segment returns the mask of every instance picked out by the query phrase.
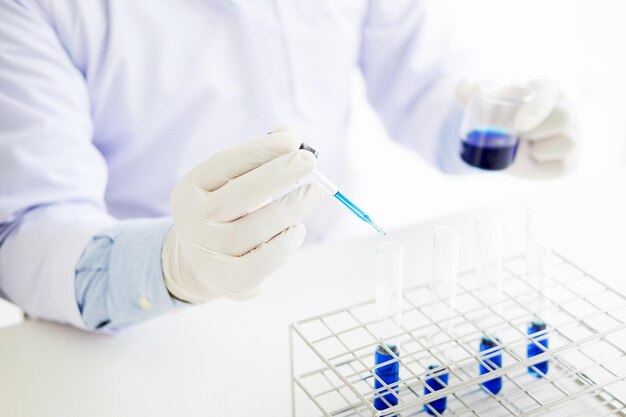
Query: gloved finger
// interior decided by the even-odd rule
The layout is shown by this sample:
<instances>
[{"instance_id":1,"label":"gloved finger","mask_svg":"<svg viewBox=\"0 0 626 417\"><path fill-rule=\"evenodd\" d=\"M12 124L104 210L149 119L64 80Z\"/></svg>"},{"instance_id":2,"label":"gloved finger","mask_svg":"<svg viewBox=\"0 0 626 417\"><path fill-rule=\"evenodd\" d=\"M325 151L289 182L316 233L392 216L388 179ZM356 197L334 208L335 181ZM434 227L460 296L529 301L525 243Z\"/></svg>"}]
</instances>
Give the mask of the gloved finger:
<instances>
[{"instance_id":1,"label":"gloved finger","mask_svg":"<svg viewBox=\"0 0 626 417\"><path fill-rule=\"evenodd\" d=\"M574 118L573 107L571 103L568 99L561 97L557 103L553 111L544 122L540 124L537 128L523 134L524 138L531 141L537 141L551 138L562 134L573 122Z\"/></svg>"},{"instance_id":2,"label":"gloved finger","mask_svg":"<svg viewBox=\"0 0 626 417\"><path fill-rule=\"evenodd\" d=\"M462 80L457 84L455 92L456 94L457 100L461 106L465 106L469 101L473 95L479 93L492 99L517 99L527 94L527 88L518 85L514 83L508 84L503 84L473 81L469 80Z\"/></svg>"},{"instance_id":3,"label":"gloved finger","mask_svg":"<svg viewBox=\"0 0 626 417\"><path fill-rule=\"evenodd\" d=\"M231 222L210 222L208 227L198 235L197 241L201 246L210 247L216 252L231 256L241 256L269 240L287 228L299 222L314 209L317 204L325 195L322 188L317 184L307 184L287 194L265 206ZM202 225L196 225L196 228L202 228Z\"/></svg>"},{"instance_id":4,"label":"gloved finger","mask_svg":"<svg viewBox=\"0 0 626 417\"><path fill-rule=\"evenodd\" d=\"M224 294L230 298L239 299L249 297L251 293L255 293L265 280L287 261L298 249L302 244L304 240L306 232L306 228L303 224L299 223L288 228L274 237L266 243L254 249L238 259L238 273L230 278L227 284L228 293Z\"/></svg>"},{"instance_id":5,"label":"gloved finger","mask_svg":"<svg viewBox=\"0 0 626 417\"><path fill-rule=\"evenodd\" d=\"M259 209L244 216L234 222L239 229L241 234L247 237L236 250L241 254L246 253L275 236L289 227L298 223L314 209L319 201L326 195L319 184L313 183L302 186L286 195Z\"/></svg>"},{"instance_id":6,"label":"gloved finger","mask_svg":"<svg viewBox=\"0 0 626 417\"><path fill-rule=\"evenodd\" d=\"M218 189L231 180L240 176L282 155L298 150L301 142L297 135L291 131L279 131L270 133L259 139L247 142L237 146L219 151L214 154L207 160L194 168L193 173L196 186L206 191L212 191Z\"/></svg>"},{"instance_id":7,"label":"gloved finger","mask_svg":"<svg viewBox=\"0 0 626 417\"><path fill-rule=\"evenodd\" d=\"M295 128L292 127L287 125L280 125L276 127L269 133L286 132L290 132L299 137L299 136Z\"/></svg>"},{"instance_id":8,"label":"gloved finger","mask_svg":"<svg viewBox=\"0 0 626 417\"><path fill-rule=\"evenodd\" d=\"M316 160L313 154L305 150L298 150L278 157L258 167L253 170L230 181L218 189L206 195L202 205L202 214L205 219L222 222L235 220L256 209L267 199L293 185L307 175L314 169Z\"/></svg>"},{"instance_id":9,"label":"gloved finger","mask_svg":"<svg viewBox=\"0 0 626 417\"><path fill-rule=\"evenodd\" d=\"M462 107L466 105L470 98L475 92L477 83L471 80L465 79L460 81L457 85L455 90L456 96L458 102Z\"/></svg>"},{"instance_id":10,"label":"gloved finger","mask_svg":"<svg viewBox=\"0 0 626 417\"><path fill-rule=\"evenodd\" d=\"M252 289L248 289L244 292L240 292L236 293L232 292L229 294L225 294L224 296L232 300L241 301L249 300L258 296L261 292L266 281L264 279L258 286Z\"/></svg>"},{"instance_id":11,"label":"gloved finger","mask_svg":"<svg viewBox=\"0 0 626 417\"><path fill-rule=\"evenodd\" d=\"M529 142L529 154L531 158L538 162L552 162L564 160L571 154L575 147L576 137L574 131L568 131L556 137L533 142Z\"/></svg>"},{"instance_id":12,"label":"gloved finger","mask_svg":"<svg viewBox=\"0 0 626 417\"><path fill-rule=\"evenodd\" d=\"M546 80L536 80L529 83L528 86L533 92L533 98L527 103L522 104L515 116L514 123L514 127L520 132L528 132L538 127L542 122L546 120L553 111L561 95L560 90L554 82Z\"/></svg>"}]
</instances>

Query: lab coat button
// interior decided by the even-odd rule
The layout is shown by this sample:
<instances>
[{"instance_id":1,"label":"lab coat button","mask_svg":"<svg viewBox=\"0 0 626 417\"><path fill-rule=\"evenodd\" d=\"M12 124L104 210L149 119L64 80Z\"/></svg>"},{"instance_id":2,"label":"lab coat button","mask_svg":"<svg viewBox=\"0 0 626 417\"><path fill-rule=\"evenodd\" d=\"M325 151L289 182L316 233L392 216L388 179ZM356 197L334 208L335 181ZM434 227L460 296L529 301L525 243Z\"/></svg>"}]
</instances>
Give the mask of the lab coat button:
<instances>
[{"instance_id":1,"label":"lab coat button","mask_svg":"<svg viewBox=\"0 0 626 417\"><path fill-rule=\"evenodd\" d=\"M145 311L149 311L152 309L152 305L151 301L147 297L143 296L139 298L139 304L141 308Z\"/></svg>"}]
</instances>

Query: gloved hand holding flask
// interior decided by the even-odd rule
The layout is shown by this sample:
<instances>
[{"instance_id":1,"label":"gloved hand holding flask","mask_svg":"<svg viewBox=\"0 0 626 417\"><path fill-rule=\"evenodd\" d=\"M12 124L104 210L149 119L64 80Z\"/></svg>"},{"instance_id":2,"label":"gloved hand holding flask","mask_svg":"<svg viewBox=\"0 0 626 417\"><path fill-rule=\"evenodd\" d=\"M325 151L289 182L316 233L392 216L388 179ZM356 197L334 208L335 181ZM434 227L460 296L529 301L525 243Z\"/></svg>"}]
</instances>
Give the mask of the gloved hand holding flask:
<instances>
[{"instance_id":1,"label":"gloved hand holding flask","mask_svg":"<svg viewBox=\"0 0 626 417\"><path fill-rule=\"evenodd\" d=\"M490 82L475 82L464 80L457 87L457 99L464 108L464 118L461 128L461 158L468 164L485 170L498 170L505 169L512 165L509 171L514 174L526 177L543 177L560 175L572 169L575 163L574 152L579 134L572 103L562 94L559 88L554 82L546 80L534 80L525 85L505 84Z\"/></svg>"}]
</instances>

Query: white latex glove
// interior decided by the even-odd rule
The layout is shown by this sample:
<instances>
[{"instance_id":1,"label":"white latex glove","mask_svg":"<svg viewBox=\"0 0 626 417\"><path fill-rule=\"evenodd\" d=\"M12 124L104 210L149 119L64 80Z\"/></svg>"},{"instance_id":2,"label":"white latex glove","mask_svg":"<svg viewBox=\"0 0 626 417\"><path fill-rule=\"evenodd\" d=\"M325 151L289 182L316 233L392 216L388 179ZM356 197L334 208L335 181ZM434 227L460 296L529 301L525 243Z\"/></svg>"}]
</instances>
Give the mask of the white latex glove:
<instances>
[{"instance_id":1,"label":"white latex glove","mask_svg":"<svg viewBox=\"0 0 626 417\"><path fill-rule=\"evenodd\" d=\"M534 80L525 85L533 91L533 97L531 101L522 105L516 114L514 126L520 133L520 143L514 164L506 171L516 175L533 178L545 178L559 176L573 170L576 164L575 152L579 134L575 115L571 101L564 97L559 88L554 82L547 80ZM458 101L464 106L475 90L476 83L466 80L459 83L457 90Z\"/></svg>"},{"instance_id":2,"label":"white latex glove","mask_svg":"<svg viewBox=\"0 0 626 417\"><path fill-rule=\"evenodd\" d=\"M184 301L199 303L217 296L239 299L248 298L257 294L266 278L287 261L303 242L306 228L300 222L324 195L320 186L316 184L305 185L265 205L269 199L302 179L314 169L316 160L312 153L299 149L301 141L295 132L282 129L271 133L260 139L220 151L194 168L179 181L170 195L174 226L165 237L162 252L162 264L167 288L172 295Z\"/></svg>"}]
</instances>

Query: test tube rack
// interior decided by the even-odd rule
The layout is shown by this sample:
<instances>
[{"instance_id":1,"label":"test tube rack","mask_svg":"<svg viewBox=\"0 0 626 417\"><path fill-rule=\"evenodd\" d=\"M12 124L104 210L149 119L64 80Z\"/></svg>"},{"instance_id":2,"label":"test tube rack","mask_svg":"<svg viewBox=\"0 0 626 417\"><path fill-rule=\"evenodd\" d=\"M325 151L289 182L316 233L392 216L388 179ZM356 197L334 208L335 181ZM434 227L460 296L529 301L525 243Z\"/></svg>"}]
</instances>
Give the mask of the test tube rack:
<instances>
[{"instance_id":1,"label":"test tube rack","mask_svg":"<svg viewBox=\"0 0 626 417\"><path fill-rule=\"evenodd\" d=\"M434 416L473 417L565 416L569 417L626 416L626 296L608 287L563 257L554 254L551 276L544 285L542 294L524 280L525 262L523 254L504 261L502 308L480 298L488 290L473 271L459 274L455 307L451 308L442 300L431 297L426 284L403 291L401 333L392 336L401 353L392 360L399 362L400 378L396 385L374 390L375 369L374 352L378 344L387 342L375 335L376 319L374 300L370 300L294 323L289 328L293 416L428 416L423 405L447 396L447 409L441 414L430 408ZM480 337L496 328L501 338L502 367L480 376L478 369L484 358L478 350ZM536 314L548 317L549 350L527 359L527 345L534 342L527 334L527 324ZM436 391L424 391L429 374L428 367L434 362L444 364L449 375L447 387ZM385 388L397 391L398 404L385 410L375 410L373 400ZM502 377L503 387L497 396L481 388L481 383L498 376ZM540 378L528 374L528 368L546 360L550 362L548 372ZM531 311L529 307L542 296L541 311ZM438 321L431 319L436 308ZM425 335L434 333L437 337L428 339Z\"/></svg>"}]
</instances>

